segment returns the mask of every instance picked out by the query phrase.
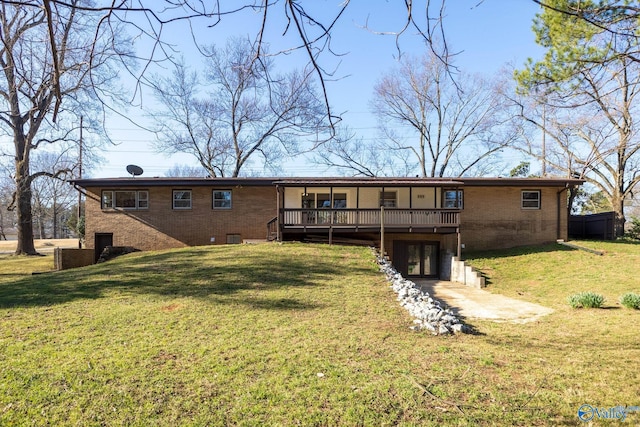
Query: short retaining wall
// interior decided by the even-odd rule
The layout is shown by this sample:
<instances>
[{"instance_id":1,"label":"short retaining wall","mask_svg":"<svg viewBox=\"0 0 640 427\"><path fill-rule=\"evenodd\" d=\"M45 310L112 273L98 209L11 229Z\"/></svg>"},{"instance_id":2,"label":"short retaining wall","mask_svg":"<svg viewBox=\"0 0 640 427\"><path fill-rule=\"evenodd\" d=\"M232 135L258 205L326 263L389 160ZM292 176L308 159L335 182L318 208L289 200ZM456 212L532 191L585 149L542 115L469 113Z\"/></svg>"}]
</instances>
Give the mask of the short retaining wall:
<instances>
[{"instance_id":1,"label":"short retaining wall","mask_svg":"<svg viewBox=\"0 0 640 427\"><path fill-rule=\"evenodd\" d=\"M94 264L94 249L82 249L60 248L54 248L54 268L57 270L63 270L73 268L82 267Z\"/></svg>"},{"instance_id":2,"label":"short retaining wall","mask_svg":"<svg viewBox=\"0 0 640 427\"><path fill-rule=\"evenodd\" d=\"M54 248L54 268L57 270L62 270L87 266L95 263L94 259L95 253L93 249L82 249L60 248ZM107 246L103 251L97 262L101 263L121 255L139 251L138 249L127 246Z\"/></svg>"},{"instance_id":3,"label":"short retaining wall","mask_svg":"<svg viewBox=\"0 0 640 427\"><path fill-rule=\"evenodd\" d=\"M476 270L472 267L467 265L457 257L453 257L451 263L451 274L450 281L457 282L475 288L482 288L486 286L485 278Z\"/></svg>"}]
</instances>

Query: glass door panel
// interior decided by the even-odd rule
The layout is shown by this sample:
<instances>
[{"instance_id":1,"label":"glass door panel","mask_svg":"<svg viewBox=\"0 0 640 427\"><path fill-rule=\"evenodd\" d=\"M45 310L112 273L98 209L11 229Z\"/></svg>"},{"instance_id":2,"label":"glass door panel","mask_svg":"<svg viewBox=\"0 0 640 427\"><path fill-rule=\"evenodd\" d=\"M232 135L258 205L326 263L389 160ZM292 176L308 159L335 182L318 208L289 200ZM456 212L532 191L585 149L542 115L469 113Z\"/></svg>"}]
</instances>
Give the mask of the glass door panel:
<instances>
[{"instance_id":1,"label":"glass door panel","mask_svg":"<svg viewBox=\"0 0 640 427\"><path fill-rule=\"evenodd\" d=\"M304 209L313 209L315 206L315 193L305 193L302 195L301 206Z\"/></svg>"},{"instance_id":2,"label":"glass door panel","mask_svg":"<svg viewBox=\"0 0 640 427\"><path fill-rule=\"evenodd\" d=\"M407 276L430 277L438 277L438 243L426 242L407 242L406 244Z\"/></svg>"},{"instance_id":3,"label":"glass door panel","mask_svg":"<svg viewBox=\"0 0 640 427\"><path fill-rule=\"evenodd\" d=\"M407 247L408 276L421 276L422 267L421 244L408 244Z\"/></svg>"},{"instance_id":4,"label":"glass door panel","mask_svg":"<svg viewBox=\"0 0 640 427\"><path fill-rule=\"evenodd\" d=\"M423 254L422 261L424 268L422 275L427 276L434 276L438 274L437 267L437 245L433 244L425 243L423 247Z\"/></svg>"},{"instance_id":5,"label":"glass door panel","mask_svg":"<svg viewBox=\"0 0 640 427\"><path fill-rule=\"evenodd\" d=\"M315 207L315 193L304 193L302 196L301 205L302 209L311 209L307 211L304 210L301 212L302 216L302 224L312 224L316 222L316 217L314 209Z\"/></svg>"}]
</instances>

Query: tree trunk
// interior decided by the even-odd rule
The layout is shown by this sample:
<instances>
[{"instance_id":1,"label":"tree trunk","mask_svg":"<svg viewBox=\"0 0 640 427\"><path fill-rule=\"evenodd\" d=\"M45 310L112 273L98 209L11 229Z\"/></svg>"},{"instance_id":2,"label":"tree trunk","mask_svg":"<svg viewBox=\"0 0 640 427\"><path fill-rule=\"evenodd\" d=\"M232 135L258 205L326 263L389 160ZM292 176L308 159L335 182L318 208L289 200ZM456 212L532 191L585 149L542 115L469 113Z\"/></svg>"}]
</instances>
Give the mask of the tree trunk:
<instances>
[{"instance_id":1,"label":"tree trunk","mask_svg":"<svg viewBox=\"0 0 640 427\"><path fill-rule=\"evenodd\" d=\"M31 192L30 188L23 188L24 183L17 183L17 239L17 248L15 254L18 255L24 254L31 255L37 255L34 244L33 227L31 205Z\"/></svg>"},{"instance_id":2,"label":"tree trunk","mask_svg":"<svg viewBox=\"0 0 640 427\"><path fill-rule=\"evenodd\" d=\"M58 209L57 204L55 198L55 194L54 197L52 212L53 214L52 238L55 239L59 238L58 231Z\"/></svg>"},{"instance_id":3,"label":"tree trunk","mask_svg":"<svg viewBox=\"0 0 640 427\"><path fill-rule=\"evenodd\" d=\"M571 186L569 189L568 195L567 206L567 211L569 216L572 215L573 207L576 198L578 194L578 187L576 186Z\"/></svg>"},{"instance_id":4,"label":"tree trunk","mask_svg":"<svg viewBox=\"0 0 640 427\"><path fill-rule=\"evenodd\" d=\"M619 200L615 200L612 204L615 216L614 223L614 238L624 237L624 228L626 220L624 213L624 198L619 198Z\"/></svg>"},{"instance_id":5,"label":"tree trunk","mask_svg":"<svg viewBox=\"0 0 640 427\"><path fill-rule=\"evenodd\" d=\"M0 208L0 240L7 240L4 230L4 217L2 213L2 208Z\"/></svg>"},{"instance_id":6,"label":"tree trunk","mask_svg":"<svg viewBox=\"0 0 640 427\"><path fill-rule=\"evenodd\" d=\"M614 237L619 238L624 236L624 228L626 220L624 212L626 191L625 193L625 170L627 170L624 149L619 151L617 173L615 176L615 186L613 190L613 194L611 200L612 207L615 214L614 225ZM631 137L627 131L619 145L625 147L629 144Z\"/></svg>"},{"instance_id":7,"label":"tree trunk","mask_svg":"<svg viewBox=\"0 0 640 427\"><path fill-rule=\"evenodd\" d=\"M29 163L27 158L16 160L16 175L15 179L16 183L17 225L17 247L15 253L17 255L38 255L35 249L33 231L32 202L31 182L29 176Z\"/></svg>"}]
</instances>

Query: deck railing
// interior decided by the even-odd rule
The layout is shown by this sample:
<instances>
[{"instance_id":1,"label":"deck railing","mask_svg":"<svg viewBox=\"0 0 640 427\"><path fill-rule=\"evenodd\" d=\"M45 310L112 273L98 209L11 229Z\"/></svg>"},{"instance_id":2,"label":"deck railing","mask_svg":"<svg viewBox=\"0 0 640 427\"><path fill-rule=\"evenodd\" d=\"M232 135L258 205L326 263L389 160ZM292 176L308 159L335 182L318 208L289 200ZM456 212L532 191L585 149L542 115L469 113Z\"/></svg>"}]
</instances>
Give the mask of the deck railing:
<instances>
[{"instance_id":1,"label":"deck railing","mask_svg":"<svg viewBox=\"0 0 640 427\"><path fill-rule=\"evenodd\" d=\"M306 226L319 227L339 226L350 227L379 227L381 223L381 216L384 215L384 226L410 227L416 226L441 227L455 227L459 225L459 210L443 209L407 209L385 208L384 213L379 209L282 209L282 224L285 228Z\"/></svg>"},{"instance_id":2,"label":"deck railing","mask_svg":"<svg viewBox=\"0 0 640 427\"><path fill-rule=\"evenodd\" d=\"M270 220L267 224L267 241L272 241L277 239L278 237L278 217L274 217L274 218Z\"/></svg>"}]
</instances>

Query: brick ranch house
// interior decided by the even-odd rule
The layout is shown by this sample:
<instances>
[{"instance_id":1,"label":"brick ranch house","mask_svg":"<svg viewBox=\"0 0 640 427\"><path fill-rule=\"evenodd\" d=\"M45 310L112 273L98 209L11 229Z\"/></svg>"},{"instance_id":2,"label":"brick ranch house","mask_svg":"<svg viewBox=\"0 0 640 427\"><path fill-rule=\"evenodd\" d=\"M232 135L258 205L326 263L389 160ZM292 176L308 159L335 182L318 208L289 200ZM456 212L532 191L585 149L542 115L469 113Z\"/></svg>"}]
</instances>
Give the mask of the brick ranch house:
<instances>
[{"instance_id":1,"label":"brick ranch house","mask_svg":"<svg viewBox=\"0 0 640 427\"><path fill-rule=\"evenodd\" d=\"M582 184L582 180L549 178L150 178L77 179L72 183L86 194L85 240L87 248L94 249L96 259L106 246L132 246L141 250L149 250L200 245L240 243L255 240L288 240L323 239L327 241L369 241L383 248L399 271L410 277L448 277L452 256L460 257L462 250L480 250L546 243L567 238L568 223L567 192L570 187Z\"/></svg>"}]
</instances>

